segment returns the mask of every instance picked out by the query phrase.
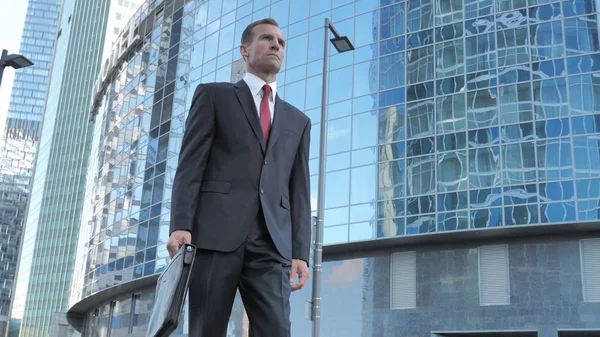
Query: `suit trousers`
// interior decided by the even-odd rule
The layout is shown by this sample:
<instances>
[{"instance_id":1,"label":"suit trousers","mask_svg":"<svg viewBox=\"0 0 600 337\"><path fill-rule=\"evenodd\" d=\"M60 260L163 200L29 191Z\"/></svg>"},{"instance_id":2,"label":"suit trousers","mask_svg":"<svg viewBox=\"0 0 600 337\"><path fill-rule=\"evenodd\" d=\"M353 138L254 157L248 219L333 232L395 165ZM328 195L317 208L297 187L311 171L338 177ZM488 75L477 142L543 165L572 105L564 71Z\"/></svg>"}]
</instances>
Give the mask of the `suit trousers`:
<instances>
[{"instance_id":1,"label":"suit trousers","mask_svg":"<svg viewBox=\"0 0 600 337\"><path fill-rule=\"evenodd\" d=\"M189 293L189 337L225 337L236 293L238 288L249 319L249 337L290 337L290 306L289 301L291 290L289 279L291 262L281 256L277 250L268 232L262 211L260 211L253 223L244 243L232 253L198 249L190 280Z\"/></svg>"}]
</instances>

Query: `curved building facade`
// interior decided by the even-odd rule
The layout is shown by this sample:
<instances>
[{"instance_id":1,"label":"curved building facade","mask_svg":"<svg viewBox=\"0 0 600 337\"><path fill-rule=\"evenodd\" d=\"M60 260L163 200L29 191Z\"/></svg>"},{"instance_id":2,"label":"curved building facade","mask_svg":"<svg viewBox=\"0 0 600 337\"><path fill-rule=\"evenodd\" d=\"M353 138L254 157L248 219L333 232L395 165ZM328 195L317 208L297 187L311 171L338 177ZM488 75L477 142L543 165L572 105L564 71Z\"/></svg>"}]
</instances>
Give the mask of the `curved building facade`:
<instances>
[{"instance_id":1,"label":"curved building facade","mask_svg":"<svg viewBox=\"0 0 600 337\"><path fill-rule=\"evenodd\" d=\"M313 209L316 205L323 54L323 21L328 16L340 35L347 35L357 49L340 55L330 47L327 111L324 258L321 336L461 336L468 332L479 336L515 334L531 336L577 335L600 330L600 87L599 3L591 0L358 0L208 0L158 0L145 2L124 31L97 79L91 113L94 131L79 244L71 294L70 322L89 336L143 336L153 304L153 283L168 263L169 214L172 183L191 97L198 83L218 81L235 82L242 78L245 67L238 51L242 31L252 21L270 16L278 21L287 40L285 64L277 79L278 95L306 113L313 121L310 160ZM311 301L312 286L292 294L293 337L311 335L311 321L305 318L306 301ZM246 336L248 325L239 297L235 303L228 336ZM187 335L186 316L176 335Z\"/></svg>"}]
</instances>

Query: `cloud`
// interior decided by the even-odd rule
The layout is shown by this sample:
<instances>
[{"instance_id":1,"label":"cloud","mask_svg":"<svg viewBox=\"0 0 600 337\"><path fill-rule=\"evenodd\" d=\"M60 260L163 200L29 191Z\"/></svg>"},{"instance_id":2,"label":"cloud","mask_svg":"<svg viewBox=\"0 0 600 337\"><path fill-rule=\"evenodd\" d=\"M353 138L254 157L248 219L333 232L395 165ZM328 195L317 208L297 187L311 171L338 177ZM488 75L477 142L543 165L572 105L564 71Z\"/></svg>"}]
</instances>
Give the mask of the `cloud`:
<instances>
[{"instance_id":1,"label":"cloud","mask_svg":"<svg viewBox=\"0 0 600 337\"><path fill-rule=\"evenodd\" d=\"M342 264L333 267L332 271L328 279L328 282L333 285L344 285L349 283L359 278L362 274L364 262L364 259L360 258L361 259L347 260L343 261Z\"/></svg>"}]
</instances>

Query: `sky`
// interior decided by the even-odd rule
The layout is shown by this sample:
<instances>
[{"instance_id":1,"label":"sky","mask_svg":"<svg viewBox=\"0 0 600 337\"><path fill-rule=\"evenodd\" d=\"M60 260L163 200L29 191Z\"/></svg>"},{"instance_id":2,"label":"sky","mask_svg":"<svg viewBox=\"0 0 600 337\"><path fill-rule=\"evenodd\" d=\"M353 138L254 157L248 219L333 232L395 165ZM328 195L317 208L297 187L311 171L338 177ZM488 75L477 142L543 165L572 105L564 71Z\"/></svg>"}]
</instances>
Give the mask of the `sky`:
<instances>
[{"instance_id":1,"label":"sky","mask_svg":"<svg viewBox=\"0 0 600 337\"><path fill-rule=\"evenodd\" d=\"M27 8L28 0L0 0L0 8L6 9L0 12L0 51L5 48L8 52L8 54L19 53L20 44L25 18ZM14 76L14 69L8 66L4 71L2 82L0 85L0 130L3 133L12 87ZM9 8L11 10L5 10Z\"/></svg>"}]
</instances>

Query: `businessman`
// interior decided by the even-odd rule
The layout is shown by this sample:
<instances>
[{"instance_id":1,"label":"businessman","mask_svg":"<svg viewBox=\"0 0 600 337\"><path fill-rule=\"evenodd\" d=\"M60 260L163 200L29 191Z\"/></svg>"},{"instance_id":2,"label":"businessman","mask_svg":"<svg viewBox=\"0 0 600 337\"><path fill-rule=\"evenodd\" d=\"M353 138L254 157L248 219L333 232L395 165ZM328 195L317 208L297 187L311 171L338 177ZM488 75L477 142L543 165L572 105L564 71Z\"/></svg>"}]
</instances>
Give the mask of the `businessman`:
<instances>
[{"instance_id":1,"label":"businessman","mask_svg":"<svg viewBox=\"0 0 600 337\"><path fill-rule=\"evenodd\" d=\"M242 34L240 52L246 63L246 76L236 84L224 83L200 84L195 91L187 121L174 182L171 206L171 232L167 247L172 257L183 243L196 244L198 250L190 281L189 302L190 337L224 337L237 288L240 293L249 318L251 337L290 337L290 293L304 286L309 277L308 266L311 235L310 220L310 194L308 162L311 124L308 117L278 96L276 77L284 58L285 41L275 19L263 19L250 24Z\"/></svg>"}]
</instances>

